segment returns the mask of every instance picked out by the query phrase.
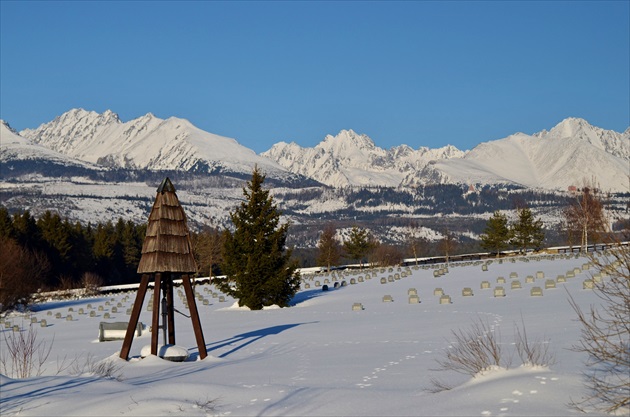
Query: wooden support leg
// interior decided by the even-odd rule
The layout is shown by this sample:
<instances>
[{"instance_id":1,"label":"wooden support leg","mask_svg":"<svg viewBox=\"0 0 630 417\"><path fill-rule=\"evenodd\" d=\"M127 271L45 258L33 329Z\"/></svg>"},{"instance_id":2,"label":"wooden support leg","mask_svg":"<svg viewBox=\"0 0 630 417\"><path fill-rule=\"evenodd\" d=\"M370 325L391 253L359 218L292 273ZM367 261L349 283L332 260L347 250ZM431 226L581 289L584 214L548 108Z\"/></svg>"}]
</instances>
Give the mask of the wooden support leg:
<instances>
[{"instance_id":1,"label":"wooden support leg","mask_svg":"<svg viewBox=\"0 0 630 417\"><path fill-rule=\"evenodd\" d=\"M169 275L165 281L165 288L167 303L167 316L168 326L167 324L168 332L168 343L174 345L176 344L175 337L174 309L173 285L172 276Z\"/></svg>"},{"instance_id":2,"label":"wooden support leg","mask_svg":"<svg viewBox=\"0 0 630 417\"><path fill-rule=\"evenodd\" d=\"M192 287L189 276L185 274L182 279L185 290L190 312L193 327L197 343L199 354L200 359L204 359L207 355L207 352L204 338L200 322L200 320Z\"/></svg>"},{"instance_id":3,"label":"wooden support leg","mask_svg":"<svg viewBox=\"0 0 630 417\"><path fill-rule=\"evenodd\" d=\"M134 304L122 348L119 357L127 361L130 350L142 307L143 302L146 295L149 279L149 275L143 273L141 281Z\"/></svg>"},{"instance_id":4,"label":"wooden support leg","mask_svg":"<svg viewBox=\"0 0 630 417\"><path fill-rule=\"evenodd\" d=\"M158 352L157 348L158 344L159 328L159 321L160 307L161 303L160 296L162 273L157 273L155 277L155 281L153 299L153 310L152 323L151 346L151 354L157 356Z\"/></svg>"}]
</instances>

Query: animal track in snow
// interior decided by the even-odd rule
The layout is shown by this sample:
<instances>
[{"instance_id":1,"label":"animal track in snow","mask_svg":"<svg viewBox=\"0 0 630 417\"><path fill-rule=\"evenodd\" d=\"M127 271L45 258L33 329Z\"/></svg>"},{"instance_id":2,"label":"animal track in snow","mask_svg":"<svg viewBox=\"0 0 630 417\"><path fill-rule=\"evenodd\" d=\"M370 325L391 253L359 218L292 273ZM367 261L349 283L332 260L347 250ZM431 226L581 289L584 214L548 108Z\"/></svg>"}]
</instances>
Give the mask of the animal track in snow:
<instances>
[{"instance_id":1,"label":"animal track in snow","mask_svg":"<svg viewBox=\"0 0 630 417\"><path fill-rule=\"evenodd\" d=\"M407 355L402 358L393 361L389 361L387 364L380 367L373 368L373 370L370 375L364 375L361 383L356 383L355 385L361 388L371 387L373 384L368 382L375 380L379 378L379 373L386 371L391 367L395 367L405 361L414 359L421 354L420 353L416 353Z\"/></svg>"}]
</instances>

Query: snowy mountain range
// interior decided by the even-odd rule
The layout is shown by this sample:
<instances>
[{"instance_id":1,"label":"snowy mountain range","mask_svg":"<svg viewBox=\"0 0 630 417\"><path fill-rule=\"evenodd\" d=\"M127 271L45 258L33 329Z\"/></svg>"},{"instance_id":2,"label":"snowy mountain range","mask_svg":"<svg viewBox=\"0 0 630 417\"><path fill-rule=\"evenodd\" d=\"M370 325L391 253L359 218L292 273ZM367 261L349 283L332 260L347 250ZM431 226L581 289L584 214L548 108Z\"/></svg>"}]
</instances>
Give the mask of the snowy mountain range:
<instances>
[{"instance_id":1,"label":"snowy mountain range","mask_svg":"<svg viewBox=\"0 0 630 417\"><path fill-rule=\"evenodd\" d=\"M388 150L377 147L367 135L360 135L351 130L343 130L336 136L328 136L314 148L303 148L294 143L279 143L263 154L290 170L332 186L362 185L399 186L414 186L429 183L496 184L510 184L533 188L566 190L571 185L580 186L585 181L595 180L603 190L628 191L630 168L630 127L623 134L592 126L582 119L570 118L563 121L549 131L542 131L533 135L518 133L502 139L482 143L469 151L462 151L450 145L437 149L422 148L415 150L405 145L394 147Z\"/></svg>"},{"instance_id":2,"label":"snowy mountain range","mask_svg":"<svg viewBox=\"0 0 630 417\"><path fill-rule=\"evenodd\" d=\"M333 187L357 186L413 187L423 184L508 184L532 188L563 190L572 185L579 186L586 181L596 181L603 190L628 191L630 168L630 128L621 133L592 126L582 118L568 118L549 130L530 135L517 133L502 139L484 142L469 151L462 151L450 145L436 149L422 147L415 149L405 145L384 149L377 146L367 135L344 129L335 136L327 135L316 147L306 148L294 143L281 142L259 155L232 139L206 132L194 126L187 120L173 117L163 120L151 114L123 123L116 114L109 110L101 114L81 109L74 109L34 129L25 129L18 133L2 122L0 160L5 162L36 155L40 158L100 169L108 167L147 170L175 170L199 173L234 172L248 175L256 165L273 178L308 178Z\"/></svg>"},{"instance_id":3,"label":"snowy mountain range","mask_svg":"<svg viewBox=\"0 0 630 417\"><path fill-rule=\"evenodd\" d=\"M226 171L250 173L256 164L264 171L276 176L283 174L287 171L273 161L258 155L253 151L239 144L236 140L206 132L194 126L187 120L173 117L163 120L149 113L139 118L123 123L116 114L108 110L101 114L80 109L74 109L35 129L25 129L19 134L35 143L71 157L102 166L136 169L165 170L176 170L196 172L207 172Z\"/></svg>"},{"instance_id":4,"label":"snowy mountain range","mask_svg":"<svg viewBox=\"0 0 630 417\"><path fill-rule=\"evenodd\" d=\"M322 142L312 148L304 148L294 143L281 142L261 154L275 161L290 171L301 174L333 187L350 186L385 186L394 187L408 184L410 177L424 168L432 161L463 157L465 153L450 145L436 149L422 148L415 150L405 144L386 150L379 147L366 135L356 133L352 130L342 130L337 136L327 135Z\"/></svg>"}]
</instances>

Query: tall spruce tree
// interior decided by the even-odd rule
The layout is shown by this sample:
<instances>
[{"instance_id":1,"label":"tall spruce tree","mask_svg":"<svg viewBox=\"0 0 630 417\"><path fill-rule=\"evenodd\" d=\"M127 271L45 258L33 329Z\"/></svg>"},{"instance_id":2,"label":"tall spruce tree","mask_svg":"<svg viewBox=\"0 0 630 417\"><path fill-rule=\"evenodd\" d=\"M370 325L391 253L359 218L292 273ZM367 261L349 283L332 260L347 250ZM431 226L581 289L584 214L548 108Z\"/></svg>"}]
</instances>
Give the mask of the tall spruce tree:
<instances>
[{"instance_id":1,"label":"tall spruce tree","mask_svg":"<svg viewBox=\"0 0 630 417\"><path fill-rule=\"evenodd\" d=\"M545 235L542 221L538 219L535 219L530 209L526 207L517 209L518 220L512 225L511 231L512 237L510 243L517 247L521 252L525 252L530 248L538 248L542 245Z\"/></svg>"},{"instance_id":2,"label":"tall spruce tree","mask_svg":"<svg viewBox=\"0 0 630 417\"><path fill-rule=\"evenodd\" d=\"M344 249L348 258L358 260L362 269L364 257L376 246L374 241L372 240L368 230L359 228L360 227L354 225L350 232L348 240L344 241L343 246Z\"/></svg>"},{"instance_id":3,"label":"tall spruce tree","mask_svg":"<svg viewBox=\"0 0 630 417\"><path fill-rule=\"evenodd\" d=\"M15 238L16 236L15 229L14 231L13 221L8 211L5 207L0 206L0 238Z\"/></svg>"},{"instance_id":4,"label":"tall spruce tree","mask_svg":"<svg viewBox=\"0 0 630 417\"><path fill-rule=\"evenodd\" d=\"M508 247L511 237L511 231L509 227L507 217L498 211L495 211L492 217L488 220L484 232L481 236L481 247L486 250L495 253L498 257L500 252Z\"/></svg>"},{"instance_id":5,"label":"tall spruce tree","mask_svg":"<svg viewBox=\"0 0 630 417\"><path fill-rule=\"evenodd\" d=\"M243 189L245 199L235 211L229 214L235 228L233 233L228 230L224 231L223 261L221 268L226 277L215 278L214 282L221 291L237 299L240 306L245 306L255 310L261 309L265 306L275 305L286 307L299 288L300 278L297 268L297 262L291 259L292 250L286 250L285 245L289 223L280 224L280 213L268 191L262 188L265 177L256 166L251 179Z\"/></svg>"}]
</instances>

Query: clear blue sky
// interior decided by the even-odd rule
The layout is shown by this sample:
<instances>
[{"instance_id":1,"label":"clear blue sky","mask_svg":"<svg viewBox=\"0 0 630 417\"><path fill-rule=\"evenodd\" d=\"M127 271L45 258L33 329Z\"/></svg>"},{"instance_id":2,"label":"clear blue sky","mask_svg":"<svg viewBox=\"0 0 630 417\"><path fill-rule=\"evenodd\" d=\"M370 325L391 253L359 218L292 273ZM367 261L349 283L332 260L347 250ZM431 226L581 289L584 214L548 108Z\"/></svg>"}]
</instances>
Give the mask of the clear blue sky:
<instances>
[{"instance_id":1,"label":"clear blue sky","mask_svg":"<svg viewBox=\"0 0 630 417\"><path fill-rule=\"evenodd\" d=\"M368 135L382 148L400 145L439 147L448 144L464 149L520 131L529 134L552 127L566 117L581 117L602 128L624 131L630 125L630 1L404 1L232 2L12 1L0 0L0 116L18 130L36 127L71 109L79 107L100 112L111 109L125 122L150 112L163 119L172 116L184 118L206 131L230 137L260 153L280 141L294 141L303 146L314 146L327 135L349 128Z\"/></svg>"}]
</instances>

